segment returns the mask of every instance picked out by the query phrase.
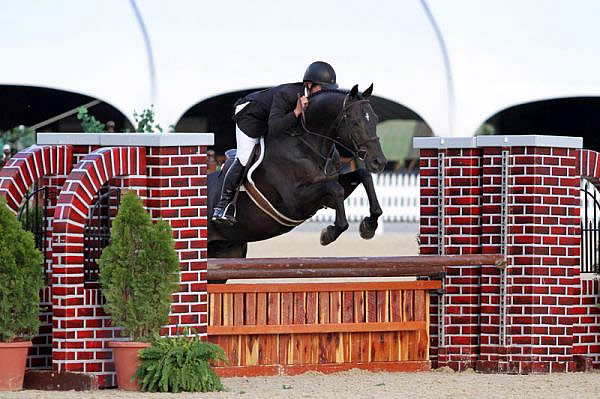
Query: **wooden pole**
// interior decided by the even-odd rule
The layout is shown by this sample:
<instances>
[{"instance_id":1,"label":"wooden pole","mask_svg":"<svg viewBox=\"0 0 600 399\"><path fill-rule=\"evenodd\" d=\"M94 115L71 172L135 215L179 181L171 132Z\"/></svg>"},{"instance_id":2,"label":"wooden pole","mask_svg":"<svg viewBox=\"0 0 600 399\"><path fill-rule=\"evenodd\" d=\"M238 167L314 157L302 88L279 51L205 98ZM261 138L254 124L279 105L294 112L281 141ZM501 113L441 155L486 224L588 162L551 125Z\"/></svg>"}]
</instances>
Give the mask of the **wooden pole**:
<instances>
[{"instance_id":1,"label":"wooden pole","mask_svg":"<svg viewBox=\"0 0 600 399\"><path fill-rule=\"evenodd\" d=\"M496 265L503 261L503 256L499 254L489 255L426 256L368 257L292 258L256 258L248 259L226 258L216 258L208 259L208 281L253 278L287 278L328 277L388 277L419 276L436 277L445 272L445 267L453 265Z\"/></svg>"}]
</instances>

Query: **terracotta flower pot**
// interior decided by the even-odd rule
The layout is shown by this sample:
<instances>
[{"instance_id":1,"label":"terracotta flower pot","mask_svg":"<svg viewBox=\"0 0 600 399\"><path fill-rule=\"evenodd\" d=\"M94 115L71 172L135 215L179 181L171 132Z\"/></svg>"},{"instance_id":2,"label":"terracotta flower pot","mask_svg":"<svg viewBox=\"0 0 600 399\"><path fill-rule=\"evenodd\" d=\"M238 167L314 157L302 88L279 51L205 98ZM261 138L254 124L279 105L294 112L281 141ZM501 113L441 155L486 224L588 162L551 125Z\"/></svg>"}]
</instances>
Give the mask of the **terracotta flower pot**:
<instances>
[{"instance_id":1,"label":"terracotta flower pot","mask_svg":"<svg viewBox=\"0 0 600 399\"><path fill-rule=\"evenodd\" d=\"M139 363L138 351L150 347L150 343L143 342L117 341L113 341L108 343L113 350L117 384L120 389L131 391L135 391L139 390L137 383L137 379L131 382L131 378L137 370Z\"/></svg>"},{"instance_id":2,"label":"terracotta flower pot","mask_svg":"<svg viewBox=\"0 0 600 399\"><path fill-rule=\"evenodd\" d=\"M0 391L17 390L21 390L23 386L24 374L28 350L32 345L32 341L20 342L0 343Z\"/></svg>"}]
</instances>

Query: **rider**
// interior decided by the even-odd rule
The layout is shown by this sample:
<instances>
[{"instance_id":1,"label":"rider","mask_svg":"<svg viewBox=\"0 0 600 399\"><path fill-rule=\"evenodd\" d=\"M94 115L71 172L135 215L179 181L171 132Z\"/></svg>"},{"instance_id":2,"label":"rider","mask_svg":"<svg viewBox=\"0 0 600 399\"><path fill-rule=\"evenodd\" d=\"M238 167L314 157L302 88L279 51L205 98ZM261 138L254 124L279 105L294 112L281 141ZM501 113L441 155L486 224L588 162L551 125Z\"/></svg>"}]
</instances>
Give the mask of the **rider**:
<instances>
[{"instance_id":1,"label":"rider","mask_svg":"<svg viewBox=\"0 0 600 399\"><path fill-rule=\"evenodd\" d=\"M222 188L220 200L216 203L211 220L217 223L232 225L236 223L236 218L228 213L228 208L231 202L233 195L241 181L244 169L254 147L261 137L269 133L274 133L286 131L298 123L298 117L308 105L308 96L322 89L333 89L337 88L335 71L329 63L317 61L309 65L305 72L302 82L285 84L275 87L252 93L240 99L234 104L235 110L233 119L236 123L236 137L237 147L236 158L227 171Z\"/></svg>"}]
</instances>

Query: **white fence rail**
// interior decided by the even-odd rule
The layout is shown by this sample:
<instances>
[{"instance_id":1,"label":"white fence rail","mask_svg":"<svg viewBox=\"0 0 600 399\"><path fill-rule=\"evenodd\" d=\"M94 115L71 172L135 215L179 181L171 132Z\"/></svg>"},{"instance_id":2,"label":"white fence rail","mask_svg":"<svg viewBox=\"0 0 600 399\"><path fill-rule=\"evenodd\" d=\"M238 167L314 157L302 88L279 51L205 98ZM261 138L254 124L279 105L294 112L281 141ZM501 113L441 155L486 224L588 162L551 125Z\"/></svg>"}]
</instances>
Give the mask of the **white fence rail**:
<instances>
[{"instance_id":1,"label":"white fence rail","mask_svg":"<svg viewBox=\"0 0 600 399\"><path fill-rule=\"evenodd\" d=\"M418 223L420 210L420 195L419 174L382 173L373 175L375 188L383 213L381 220L385 222L403 222ZM345 201L345 208L347 217L349 222L358 222L364 217L369 215L369 204L367 196L363 186L359 185L355 190ZM308 222L333 222L335 219L335 211L332 209L321 209Z\"/></svg>"}]
</instances>

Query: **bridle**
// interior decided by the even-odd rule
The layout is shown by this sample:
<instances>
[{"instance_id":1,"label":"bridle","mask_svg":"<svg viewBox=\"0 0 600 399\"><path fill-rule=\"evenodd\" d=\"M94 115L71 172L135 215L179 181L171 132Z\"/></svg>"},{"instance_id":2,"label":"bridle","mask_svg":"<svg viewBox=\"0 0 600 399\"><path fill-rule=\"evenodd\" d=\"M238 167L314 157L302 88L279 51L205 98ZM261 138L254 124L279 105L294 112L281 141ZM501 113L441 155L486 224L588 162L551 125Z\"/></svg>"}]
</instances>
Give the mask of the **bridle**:
<instances>
[{"instance_id":1,"label":"bridle","mask_svg":"<svg viewBox=\"0 0 600 399\"><path fill-rule=\"evenodd\" d=\"M369 101L365 99L361 99L348 103L350 94L346 94L343 101L341 110L329 127L325 135L312 131L306 127L306 116L303 108L301 118L301 125L305 132L311 135L326 139L332 143L329 153L326 157L318 150L316 150L313 146L300 136L297 137L302 141L314 152L318 154L321 158L325 160L324 173L328 175L327 170L329 162L332 160L335 152L335 144L339 146L352 154L353 158L357 158L364 162L367 156L367 151L361 148L363 145L371 141L379 140L378 136L369 137L361 142L358 142L352 133L352 129L345 129L348 133L348 137L340 139L352 143L352 149L347 146L337 139L330 137L330 132L337 130L342 123L348 124L348 110L358 104L368 103ZM342 168L340 168L330 175L338 174Z\"/></svg>"}]
</instances>

